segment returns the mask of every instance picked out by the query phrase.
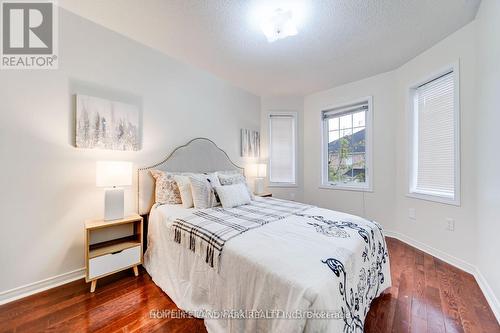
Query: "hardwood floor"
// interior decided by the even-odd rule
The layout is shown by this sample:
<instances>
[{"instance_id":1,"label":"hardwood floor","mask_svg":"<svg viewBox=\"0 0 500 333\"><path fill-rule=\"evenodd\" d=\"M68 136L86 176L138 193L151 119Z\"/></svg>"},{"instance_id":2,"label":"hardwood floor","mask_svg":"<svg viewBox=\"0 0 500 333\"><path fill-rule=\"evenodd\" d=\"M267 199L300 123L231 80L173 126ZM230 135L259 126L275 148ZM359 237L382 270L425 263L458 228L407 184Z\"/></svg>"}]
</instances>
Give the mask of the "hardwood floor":
<instances>
[{"instance_id":1,"label":"hardwood floor","mask_svg":"<svg viewBox=\"0 0 500 333\"><path fill-rule=\"evenodd\" d=\"M150 319L150 309L176 309L175 305L153 282L144 270L135 278L132 270L99 280L95 294L89 293L89 285L80 280L4 305L0 307L0 332L39 332L43 331L58 332L188 332L193 333L206 331L202 320L192 318L186 319ZM366 332L484 332L491 333L500 332L500 327L473 277L462 271L397 240L388 238L393 286L373 302L364 327Z\"/></svg>"}]
</instances>

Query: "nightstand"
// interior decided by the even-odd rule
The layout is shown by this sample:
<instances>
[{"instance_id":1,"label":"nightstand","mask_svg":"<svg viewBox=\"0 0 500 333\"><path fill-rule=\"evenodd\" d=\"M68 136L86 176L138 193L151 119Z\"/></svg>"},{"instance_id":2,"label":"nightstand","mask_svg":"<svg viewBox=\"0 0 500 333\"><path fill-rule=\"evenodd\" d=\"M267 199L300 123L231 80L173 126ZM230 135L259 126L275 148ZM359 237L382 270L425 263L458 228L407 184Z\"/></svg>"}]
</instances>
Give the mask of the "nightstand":
<instances>
[{"instance_id":1,"label":"nightstand","mask_svg":"<svg viewBox=\"0 0 500 333\"><path fill-rule=\"evenodd\" d=\"M85 250L86 272L86 282L91 282L91 292L95 291L97 280L103 277L126 269L133 268L134 274L138 277L138 265L142 264L143 260L143 243L142 239L143 229L143 218L138 215L132 215L121 219L108 221L100 220L90 220L85 222Z\"/></svg>"},{"instance_id":2,"label":"nightstand","mask_svg":"<svg viewBox=\"0 0 500 333\"><path fill-rule=\"evenodd\" d=\"M262 197L272 197L272 193L268 192L263 192L265 193L258 194L254 194L255 196Z\"/></svg>"}]
</instances>

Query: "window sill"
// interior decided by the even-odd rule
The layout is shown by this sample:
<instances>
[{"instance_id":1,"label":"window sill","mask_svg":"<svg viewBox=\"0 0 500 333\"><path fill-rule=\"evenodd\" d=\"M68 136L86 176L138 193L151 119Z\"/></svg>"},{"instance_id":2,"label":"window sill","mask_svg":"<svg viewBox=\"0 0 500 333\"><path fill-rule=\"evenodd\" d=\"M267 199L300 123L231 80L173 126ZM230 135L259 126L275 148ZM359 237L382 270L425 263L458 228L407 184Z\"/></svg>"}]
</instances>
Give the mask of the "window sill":
<instances>
[{"instance_id":1,"label":"window sill","mask_svg":"<svg viewBox=\"0 0 500 333\"><path fill-rule=\"evenodd\" d=\"M406 197L414 199L416 199L428 201L436 203L451 205L456 206L461 206L461 204L460 199L456 199L438 196L426 194L418 193L416 192L406 193Z\"/></svg>"},{"instance_id":2,"label":"window sill","mask_svg":"<svg viewBox=\"0 0 500 333\"><path fill-rule=\"evenodd\" d=\"M366 192L373 192L373 188L369 186L367 187L356 186L342 185L337 185L323 184L319 186L320 189L337 190L349 191Z\"/></svg>"},{"instance_id":3,"label":"window sill","mask_svg":"<svg viewBox=\"0 0 500 333\"><path fill-rule=\"evenodd\" d=\"M268 187L273 188L296 188L299 186L295 183L270 183L266 186Z\"/></svg>"}]
</instances>

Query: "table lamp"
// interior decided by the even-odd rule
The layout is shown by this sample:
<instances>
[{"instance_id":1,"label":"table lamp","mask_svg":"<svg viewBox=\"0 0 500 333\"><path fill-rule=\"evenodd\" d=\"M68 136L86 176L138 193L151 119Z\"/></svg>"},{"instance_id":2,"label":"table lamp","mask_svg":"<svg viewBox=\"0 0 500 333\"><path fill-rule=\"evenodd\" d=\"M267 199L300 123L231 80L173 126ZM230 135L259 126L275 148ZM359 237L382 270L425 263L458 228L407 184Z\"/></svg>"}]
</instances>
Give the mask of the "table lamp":
<instances>
[{"instance_id":1,"label":"table lamp","mask_svg":"<svg viewBox=\"0 0 500 333\"><path fill-rule=\"evenodd\" d=\"M262 194L264 191L264 180L266 176L266 164L260 163L256 165L257 176L256 174L256 176L254 186L255 184L255 193L258 194Z\"/></svg>"},{"instance_id":2,"label":"table lamp","mask_svg":"<svg viewBox=\"0 0 500 333\"><path fill-rule=\"evenodd\" d=\"M105 187L105 197L104 220L112 220L124 218L124 191L123 186L132 186L132 162L116 161L98 161L96 164L96 187Z\"/></svg>"}]
</instances>

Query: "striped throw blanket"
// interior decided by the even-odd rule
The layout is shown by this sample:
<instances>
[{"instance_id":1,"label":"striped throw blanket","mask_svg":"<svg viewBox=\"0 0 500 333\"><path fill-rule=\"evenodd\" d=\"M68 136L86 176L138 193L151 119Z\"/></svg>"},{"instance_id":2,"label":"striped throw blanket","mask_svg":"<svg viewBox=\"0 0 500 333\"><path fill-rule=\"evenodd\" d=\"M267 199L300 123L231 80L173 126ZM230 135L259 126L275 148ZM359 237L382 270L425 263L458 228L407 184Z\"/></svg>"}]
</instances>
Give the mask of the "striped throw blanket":
<instances>
[{"instance_id":1,"label":"striped throw blanket","mask_svg":"<svg viewBox=\"0 0 500 333\"><path fill-rule=\"evenodd\" d=\"M225 243L232 238L271 222L277 221L312 207L312 206L300 203L282 200L274 198L263 198L253 201L249 204L227 209L220 207L198 210L191 215L183 218L176 219L172 226L172 232L174 241L189 249L205 259L205 261L211 268L219 269L219 262Z\"/></svg>"}]
</instances>

